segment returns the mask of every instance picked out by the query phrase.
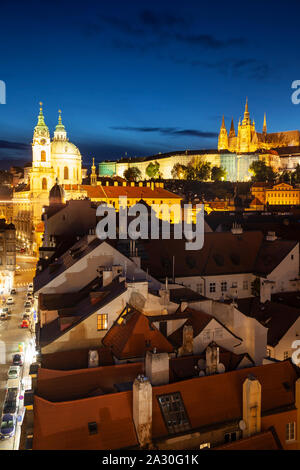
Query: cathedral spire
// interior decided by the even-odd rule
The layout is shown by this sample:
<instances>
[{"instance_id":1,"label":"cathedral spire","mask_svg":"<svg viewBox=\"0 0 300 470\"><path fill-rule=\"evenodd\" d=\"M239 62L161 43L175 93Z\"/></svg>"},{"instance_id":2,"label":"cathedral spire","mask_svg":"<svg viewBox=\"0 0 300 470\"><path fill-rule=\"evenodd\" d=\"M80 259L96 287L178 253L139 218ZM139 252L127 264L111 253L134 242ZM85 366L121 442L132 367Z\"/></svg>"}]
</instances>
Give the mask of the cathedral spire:
<instances>
[{"instance_id":1,"label":"cathedral spire","mask_svg":"<svg viewBox=\"0 0 300 470\"><path fill-rule=\"evenodd\" d=\"M221 129L226 129L225 124L224 116L223 114L222 119Z\"/></svg>"},{"instance_id":2,"label":"cathedral spire","mask_svg":"<svg viewBox=\"0 0 300 470\"><path fill-rule=\"evenodd\" d=\"M248 107L248 99L246 96L246 101L245 108L244 117L242 122L244 126L245 125L250 124L250 121Z\"/></svg>"},{"instance_id":3,"label":"cathedral spire","mask_svg":"<svg viewBox=\"0 0 300 470\"><path fill-rule=\"evenodd\" d=\"M266 134L267 132L266 116L266 113L264 113L263 129L263 134Z\"/></svg>"},{"instance_id":4,"label":"cathedral spire","mask_svg":"<svg viewBox=\"0 0 300 470\"><path fill-rule=\"evenodd\" d=\"M235 137L236 133L235 135L235 130L233 120L233 119L232 117L230 130L229 135L229 137Z\"/></svg>"}]
</instances>

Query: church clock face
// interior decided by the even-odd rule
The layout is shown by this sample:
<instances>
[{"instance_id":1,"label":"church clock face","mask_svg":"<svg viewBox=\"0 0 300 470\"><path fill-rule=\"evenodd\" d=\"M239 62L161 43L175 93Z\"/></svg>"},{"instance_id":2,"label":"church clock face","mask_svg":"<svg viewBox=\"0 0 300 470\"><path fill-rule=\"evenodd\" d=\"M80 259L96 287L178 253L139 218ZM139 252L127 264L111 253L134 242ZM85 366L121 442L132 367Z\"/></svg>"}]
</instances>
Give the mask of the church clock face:
<instances>
[{"instance_id":1,"label":"church clock face","mask_svg":"<svg viewBox=\"0 0 300 470\"><path fill-rule=\"evenodd\" d=\"M40 143L41 145L45 145L46 141L45 139L41 139Z\"/></svg>"}]
</instances>

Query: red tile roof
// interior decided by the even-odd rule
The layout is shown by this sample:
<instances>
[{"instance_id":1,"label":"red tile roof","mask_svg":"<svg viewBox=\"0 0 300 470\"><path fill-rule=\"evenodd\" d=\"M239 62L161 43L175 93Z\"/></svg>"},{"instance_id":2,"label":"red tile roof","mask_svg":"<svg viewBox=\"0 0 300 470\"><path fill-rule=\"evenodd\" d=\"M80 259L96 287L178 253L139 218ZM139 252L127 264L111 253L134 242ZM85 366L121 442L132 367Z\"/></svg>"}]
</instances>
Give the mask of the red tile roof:
<instances>
[{"instance_id":1,"label":"red tile roof","mask_svg":"<svg viewBox=\"0 0 300 470\"><path fill-rule=\"evenodd\" d=\"M107 347L110 347L113 354L119 359L127 359L137 357L144 357L147 350L152 350L156 348L158 353L161 352L172 352L173 348L169 341L164 336L151 322L147 317L133 308L129 307L129 309L122 312L119 318L107 333L101 342ZM123 319L122 323L118 325L118 320L120 320Z\"/></svg>"},{"instance_id":2,"label":"red tile roof","mask_svg":"<svg viewBox=\"0 0 300 470\"><path fill-rule=\"evenodd\" d=\"M128 199L161 199L182 199L180 196L167 190L163 188L155 187L152 190L151 187L127 186L107 186L97 185L99 186L81 185L82 189L86 191L89 198L94 199L104 199L102 200L119 198L121 196L127 196Z\"/></svg>"},{"instance_id":3,"label":"red tile roof","mask_svg":"<svg viewBox=\"0 0 300 470\"><path fill-rule=\"evenodd\" d=\"M213 424L242 419L242 384L249 374L253 375L260 381L262 388L262 414L278 413L280 409L295 408L295 382L300 374L297 369L289 360L281 362L209 376L195 378L161 386L153 387L153 415L152 432L154 441L169 435L158 403L157 396L180 391L192 429L200 429ZM78 400L69 402L51 403L35 395L34 410L34 430L33 449L113 449L136 446L137 442L132 415L132 391L127 391ZM96 422L98 426L98 435L88 435L88 422ZM61 371L60 374L70 374ZM97 386L102 386L98 380ZM56 384L51 386L55 390ZM97 377L100 381L101 374ZM85 381L83 376L81 382Z\"/></svg>"},{"instance_id":4,"label":"red tile roof","mask_svg":"<svg viewBox=\"0 0 300 470\"><path fill-rule=\"evenodd\" d=\"M218 447L216 447L212 450L281 450L282 448L278 437L275 430L270 430L254 435L248 438L241 439L234 442L228 443Z\"/></svg>"}]
</instances>

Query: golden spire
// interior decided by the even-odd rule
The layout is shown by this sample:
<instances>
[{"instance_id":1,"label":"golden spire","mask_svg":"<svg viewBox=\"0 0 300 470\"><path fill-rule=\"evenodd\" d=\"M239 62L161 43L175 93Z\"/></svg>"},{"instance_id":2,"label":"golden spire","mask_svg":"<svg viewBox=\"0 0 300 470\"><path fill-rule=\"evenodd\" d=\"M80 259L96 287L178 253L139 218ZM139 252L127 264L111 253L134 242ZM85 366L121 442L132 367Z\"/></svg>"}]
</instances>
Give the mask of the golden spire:
<instances>
[{"instance_id":1,"label":"golden spire","mask_svg":"<svg viewBox=\"0 0 300 470\"><path fill-rule=\"evenodd\" d=\"M266 134L267 132L266 116L266 113L264 113L264 117L263 128L263 133Z\"/></svg>"}]
</instances>

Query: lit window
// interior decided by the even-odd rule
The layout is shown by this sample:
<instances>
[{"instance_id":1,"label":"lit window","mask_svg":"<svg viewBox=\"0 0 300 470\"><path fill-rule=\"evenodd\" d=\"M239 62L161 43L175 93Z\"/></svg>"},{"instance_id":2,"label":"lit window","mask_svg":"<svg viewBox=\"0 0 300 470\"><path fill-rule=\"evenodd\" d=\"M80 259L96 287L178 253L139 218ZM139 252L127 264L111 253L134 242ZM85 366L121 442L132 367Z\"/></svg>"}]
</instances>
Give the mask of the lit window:
<instances>
[{"instance_id":1,"label":"lit window","mask_svg":"<svg viewBox=\"0 0 300 470\"><path fill-rule=\"evenodd\" d=\"M46 161L46 153L43 149L41 152L41 161L44 162Z\"/></svg>"},{"instance_id":2,"label":"lit window","mask_svg":"<svg viewBox=\"0 0 300 470\"><path fill-rule=\"evenodd\" d=\"M248 281L243 281L243 288L244 290L248 290Z\"/></svg>"},{"instance_id":3,"label":"lit window","mask_svg":"<svg viewBox=\"0 0 300 470\"><path fill-rule=\"evenodd\" d=\"M173 434L189 430L190 428L190 424L188 418L182 399L180 392L176 392L170 394L158 396L159 405L167 427L169 433Z\"/></svg>"},{"instance_id":4,"label":"lit window","mask_svg":"<svg viewBox=\"0 0 300 470\"><path fill-rule=\"evenodd\" d=\"M67 166L65 167L64 168L64 179L67 180L69 179L69 170Z\"/></svg>"},{"instance_id":5,"label":"lit window","mask_svg":"<svg viewBox=\"0 0 300 470\"><path fill-rule=\"evenodd\" d=\"M108 315L106 314L98 314L97 317L97 329L98 331L102 330L106 330L107 329L108 319Z\"/></svg>"},{"instance_id":6,"label":"lit window","mask_svg":"<svg viewBox=\"0 0 300 470\"><path fill-rule=\"evenodd\" d=\"M232 288L237 288L238 285L237 282L232 282Z\"/></svg>"},{"instance_id":7,"label":"lit window","mask_svg":"<svg viewBox=\"0 0 300 470\"><path fill-rule=\"evenodd\" d=\"M210 443L204 443L200 444L200 448L199 446L200 450L211 448L210 447Z\"/></svg>"},{"instance_id":8,"label":"lit window","mask_svg":"<svg viewBox=\"0 0 300 470\"><path fill-rule=\"evenodd\" d=\"M203 333L203 338L206 340L210 340L211 336L211 331L209 330L205 330Z\"/></svg>"},{"instance_id":9,"label":"lit window","mask_svg":"<svg viewBox=\"0 0 300 470\"><path fill-rule=\"evenodd\" d=\"M284 360L288 359L289 357L289 351L284 351Z\"/></svg>"},{"instance_id":10,"label":"lit window","mask_svg":"<svg viewBox=\"0 0 300 470\"><path fill-rule=\"evenodd\" d=\"M196 289L197 293L202 294L202 285L200 284L196 284Z\"/></svg>"},{"instance_id":11,"label":"lit window","mask_svg":"<svg viewBox=\"0 0 300 470\"><path fill-rule=\"evenodd\" d=\"M291 422L286 424L286 441L290 441L295 440L295 430L296 424L295 422Z\"/></svg>"},{"instance_id":12,"label":"lit window","mask_svg":"<svg viewBox=\"0 0 300 470\"><path fill-rule=\"evenodd\" d=\"M271 351L268 347L267 350L267 357L271 357Z\"/></svg>"},{"instance_id":13,"label":"lit window","mask_svg":"<svg viewBox=\"0 0 300 470\"><path fill-rule=\"evenodd\" d=\"M47 180L48 179L44 178L42 180L42 188L43 190L47 190Z\"/></svg>"}]
</instances>

